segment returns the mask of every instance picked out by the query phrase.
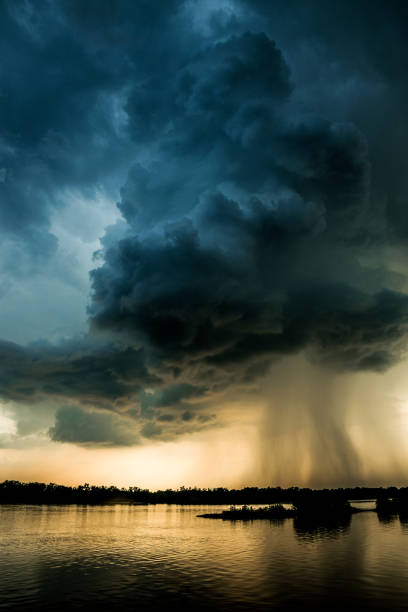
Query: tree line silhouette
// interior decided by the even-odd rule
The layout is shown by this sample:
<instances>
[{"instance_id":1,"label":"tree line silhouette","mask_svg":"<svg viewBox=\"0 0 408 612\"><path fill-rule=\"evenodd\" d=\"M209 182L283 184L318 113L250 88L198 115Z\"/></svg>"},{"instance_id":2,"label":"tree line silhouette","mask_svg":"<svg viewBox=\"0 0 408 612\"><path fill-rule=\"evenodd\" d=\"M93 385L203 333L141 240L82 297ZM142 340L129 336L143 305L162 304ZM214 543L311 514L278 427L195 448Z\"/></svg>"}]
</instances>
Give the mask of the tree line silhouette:
<instances>
[{"instance_id":1,"label":"tree line silhouette","mask_svg":"<svg viewBox=\"0 0 408 612\"><path fill-rule=\"evenodd\" d=\"M324 508L326 504L332 504L334 499L337 506L350 500L378 499L385 509L388 502L387 511L397 507L408 507L408 487L399 489L395 487L384 488L360 487L316 490L296 487L285 488L277 487L245 487L240 489L183 487L179 488L153 491L133 486L126 488L119 488L115 486L97 486L86 483L75 487L66 486L53 483L21 482L14 480L6 480L0 484L0 504L97 504L120 503L201 505L275 504L284 503L315 505L318 501L320 507Z\"/></svg>"}]
</instances>

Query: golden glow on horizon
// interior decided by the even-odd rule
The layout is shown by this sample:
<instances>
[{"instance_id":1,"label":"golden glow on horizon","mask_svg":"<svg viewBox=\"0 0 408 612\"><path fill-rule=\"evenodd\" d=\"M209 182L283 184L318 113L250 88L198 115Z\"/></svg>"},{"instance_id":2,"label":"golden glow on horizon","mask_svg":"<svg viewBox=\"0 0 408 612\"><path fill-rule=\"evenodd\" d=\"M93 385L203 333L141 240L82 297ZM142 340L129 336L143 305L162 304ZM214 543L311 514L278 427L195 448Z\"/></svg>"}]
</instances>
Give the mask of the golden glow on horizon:
<instances>
[{"instance_id":1,"label":"golden glow on horizon","mask_svg":"<svg viewBox=\"0 0 408 612\"><path fill-rule=\"evenodd\" d=\"M253 458L252 451L256 436L255 427L246 426L241 428L222 429L193 435L186 439L174 442L160 443L142 447L99 449L88 449L68 444L50 443L47 447L20 450L8 449L0 449L0 479L17 479L25 481L40 481L74 485L85 483L125 486L133 485L152 489L195 485L203 487L230 486L240 486L245 473L249 479Z\"/></svg>"},{"instance_id":2,"label":"golden glow on horizon","mask_svg":"<svg viewBox=\"0 0 408 612\"><path fill-rule=\"evenodd\" d=\"M278 365L264 382L261 397L249 407L244 398L213 409L219 413L219 426L168 442L152 442L144 446L113 448L89 448L52 442L45 436L38 438L36 447L0 448L0 479L32 480L76 485L84 482L123 486L133 485L152 489L195 485L203 487L259 485L304 486L326 486L408 484L408 428L407 361L384 374L365 373L337 375L332 379L298 356ZM16 426L5 413L0 412L0 433L12 434ZM323 404L316 409L314 400Z\"/></svg>"}]
</instances>

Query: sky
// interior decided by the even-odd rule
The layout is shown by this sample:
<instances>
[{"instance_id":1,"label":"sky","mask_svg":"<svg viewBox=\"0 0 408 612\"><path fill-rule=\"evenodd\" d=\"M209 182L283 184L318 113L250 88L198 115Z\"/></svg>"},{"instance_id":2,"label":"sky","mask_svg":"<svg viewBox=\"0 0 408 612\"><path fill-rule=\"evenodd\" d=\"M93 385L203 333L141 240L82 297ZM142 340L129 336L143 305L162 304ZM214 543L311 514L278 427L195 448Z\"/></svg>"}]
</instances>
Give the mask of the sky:
<instances>
[{"instance_id":1,"label":"sky","mask_svg":"<svg viewBox=\"0 0 408 612\"><path fill-rule=\"evenodd\" d=\"M335 486L408 484L408 212L408 120L408 4L403 0L274 0L1 0L0 168L0 478L147 487L277 485Z\"/></svg>"}]
</instances>

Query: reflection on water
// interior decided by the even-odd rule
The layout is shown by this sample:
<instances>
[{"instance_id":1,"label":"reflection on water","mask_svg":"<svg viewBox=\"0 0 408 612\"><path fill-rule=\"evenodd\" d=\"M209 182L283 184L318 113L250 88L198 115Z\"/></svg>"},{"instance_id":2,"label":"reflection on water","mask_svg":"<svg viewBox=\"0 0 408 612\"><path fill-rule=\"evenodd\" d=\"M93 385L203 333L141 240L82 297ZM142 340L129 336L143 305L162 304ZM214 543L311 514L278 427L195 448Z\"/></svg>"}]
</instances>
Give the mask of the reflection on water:
<instances>
[{"instance_id":1,"label":"reflection on water","mask_svg":"<svg viewBox=\"0 0 408 612\"><path fill-rule=\"evenodd\" d=\"M383 514L379 512L378 515L378 520L384 525L392 524L392 523L396 522L398 518L398 514Z\"/></svg>"},{"instance_id":2,"label":"reflection on water","mask_svg":"<svg viewBox=\"0 0 408 612\"><path fill-rule=\"evenodd\" d=\"M408 516L406 515L400 515L399 518L400 523L401 527L405 532L408 531Z\"/></svg>"},{"instance_id":3,"label":"reflection on water","mask_svg":"<svg viewBox=\"0 0 408 612\"><path fill-rule=\"evenodd\" d=\"M177 604L178 609L209 610L302 610L312 606L317 610L342 608L380 610L407 610L408 596L407 521L401 520L384 523L373 513L356 514L346 523L334 525L306 525L290 519L282 521L226 522L196 518L197 513L218 511L220 507L118 506L111 507L53 506L0 506L0 610L75 610L97 605L102 610L157 610Z\"/></svg>"},{"instance_id":4,"label":"reflection on water","mask_svg":"<svg viewBox=\"0 0 408 612\"><path fill-rule=\"evenodd\" d=\"M295 533L299 538L311 540L322 539L330 539L345 535L350 528L351 522L351 516L347 516L336 519L338 520L314 521L298 517L294 519L294 529Z\"/></svg>"}]
</instances>

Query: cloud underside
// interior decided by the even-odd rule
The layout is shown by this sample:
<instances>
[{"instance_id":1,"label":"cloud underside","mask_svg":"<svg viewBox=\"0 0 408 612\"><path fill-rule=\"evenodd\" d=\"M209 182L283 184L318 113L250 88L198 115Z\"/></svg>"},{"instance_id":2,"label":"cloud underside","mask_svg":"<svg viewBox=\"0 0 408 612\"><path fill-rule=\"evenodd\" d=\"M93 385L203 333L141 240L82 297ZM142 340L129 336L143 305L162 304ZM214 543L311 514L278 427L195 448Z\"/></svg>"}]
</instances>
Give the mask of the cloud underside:
<instances>
[{"instance_id":1,"label":"cloud underside","mask_svg":"<svg viewBox=\"0 0 408 612\"><path fill-rule=\"evenodd\" d=\"M30 2L4 5L6 48L19 47L17 62L23 75L42 65L41 77L24 83L25 95L11 78L0 101L9 128L1 135L4 158L0 179L0 225L24 256L10 259L10 272L17 276L40 267L59 247L50 229L50 218L63 204L56 194L68 187L91 193L97 185L125 176L117 205L122 221L106 229L91 278L92 295L88 310L89 332L85 339L53 345L42 342L26 347L4 342L0 346L0 395L15 404L53 402L56 419L48 434L54 441L126 446L147 438L166 439L217 423L214 408L225 396L256 389L257 381L283 356L300 352L337 371L385 370L404 357L408 327L408 300L402 276L390 271L384 248L402 248L407 235L404 211L408 174L397 171L383 151L394 141L402 154L403 140L394 136L395 117L384 117L390 131L378 142L378 122L360 107L376 91L378 108L398 108L406 93L401 73L373 42L381 15L394 23L396 44L403 44L399 14L407 11L403 3L395 2L391 11L381 3L371 4L371 21L364 21L365 1L358 2L349 39L338 24L332 37L324 29L327 9L322 2L311 2L312 17L302 21L302 3L293 2L278 18L274 12L285 3L239 2L212 12L200 4L164 2L153 12L148 2L56 3L35 12ZM317 86L299 49L334 82ZM351 2L337 6L339 24L347 24ZM356 61L350 55L349 44L355 49ZM357 40L362 31L365 47ZM387 32L378 34L385 44Z\"/></svg>"}]
</instances>

